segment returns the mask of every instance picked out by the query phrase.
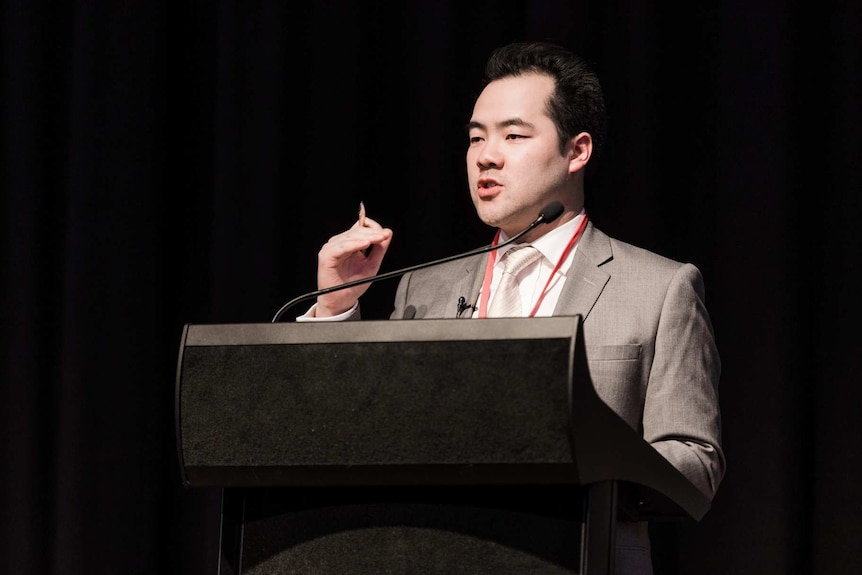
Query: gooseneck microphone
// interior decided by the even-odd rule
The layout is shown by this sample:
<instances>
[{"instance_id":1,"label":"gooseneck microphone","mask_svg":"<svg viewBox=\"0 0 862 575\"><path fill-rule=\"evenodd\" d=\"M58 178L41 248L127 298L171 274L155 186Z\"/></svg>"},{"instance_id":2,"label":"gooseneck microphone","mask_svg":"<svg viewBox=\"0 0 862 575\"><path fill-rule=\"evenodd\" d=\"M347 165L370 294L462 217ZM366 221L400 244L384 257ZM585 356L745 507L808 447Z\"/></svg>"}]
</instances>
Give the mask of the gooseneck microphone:
<instances>
[{"instance_id":1,"label":"gooseneck microphone","mask_svg":"<svg viewBox=\"0 0 862 575\"><path fill-rule=\"evenodd\" d=\"M410 272L499 249L516 241L521 237L539 225L545 223L549 223L557 219L564 212L564 206L557 200L546 205L540 212L538 216L529 226L502 243L485 246L463 253L389 272L352 281L307 293L290 300L279 309L272 319L272 323L277 323L285 311L300 302L325 294L363 284L386 279L403 275Z\"/></svg>"}]
</instances>

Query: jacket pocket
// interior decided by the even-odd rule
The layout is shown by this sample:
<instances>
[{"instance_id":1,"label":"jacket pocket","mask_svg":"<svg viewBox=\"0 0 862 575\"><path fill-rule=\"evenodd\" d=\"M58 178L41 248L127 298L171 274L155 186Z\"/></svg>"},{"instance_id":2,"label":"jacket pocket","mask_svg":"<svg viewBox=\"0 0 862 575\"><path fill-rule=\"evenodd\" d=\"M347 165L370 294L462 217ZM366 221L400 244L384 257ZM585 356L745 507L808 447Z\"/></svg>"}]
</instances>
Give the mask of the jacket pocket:
<instances>
[{"instance_id":1,"label":"jacket pocket","mask_svg":"<svg viewBox=\"0 0 862 575\"><path fill-rule=\"evenodd\" d=\"M641 345L637 344L628 344L624 345L594 346L585 346L586 357L589 362L600 361L615 361L636 360L640 358L641 352Z\"/></svg>"},{"instance_id":2,"label":"jacket pocket","mask_svg":"<svg viewBox=\"0 0 862 575\"><path fill-rule=\"evenodd\" d=\"M642 347L636 343L626 345L596 346L586 346L585 352L590 378L597 394L611 409L635 430L640 430L644 396L644 390L642 384Z\"/></svg>"}]
</instances>

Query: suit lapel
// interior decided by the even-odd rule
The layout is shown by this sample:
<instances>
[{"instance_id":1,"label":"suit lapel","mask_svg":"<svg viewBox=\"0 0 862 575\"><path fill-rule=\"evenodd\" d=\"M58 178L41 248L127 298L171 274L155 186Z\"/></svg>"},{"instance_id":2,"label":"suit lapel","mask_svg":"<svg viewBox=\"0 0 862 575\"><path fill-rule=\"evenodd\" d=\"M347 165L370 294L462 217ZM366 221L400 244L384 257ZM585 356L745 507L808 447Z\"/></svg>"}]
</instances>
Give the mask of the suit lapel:
<instances>
[{"instance_id":1,"label":"suit lapel","mask_svg":"<svg viewBox=\"0 0 862 575\"><path fill-rule=\"evenodd\" d=\"M558 302L555 308L554 315L580 315L586 319L605 286L611 277L599 267L613 257L610 240L604 233L594 227L589 221L582 237L579 242Z\"/></svg>"},{"instance_id":2,"label":"suit lapel","mask_svg":"<svg viewBox=\"0 0 862 575\"><path fill-rule=\"evenodd\" d=\"M471 318L473 314L473 310L478 307L480 293L484 276L484 271L490 254L482 254L482 255L466 259L463 266L461 275L454 284L453 288L458 297L464 297L467 305L474 306L466 309L461 313L456 313L456 318L463 319Z\"/></svg>"}]
</instances>

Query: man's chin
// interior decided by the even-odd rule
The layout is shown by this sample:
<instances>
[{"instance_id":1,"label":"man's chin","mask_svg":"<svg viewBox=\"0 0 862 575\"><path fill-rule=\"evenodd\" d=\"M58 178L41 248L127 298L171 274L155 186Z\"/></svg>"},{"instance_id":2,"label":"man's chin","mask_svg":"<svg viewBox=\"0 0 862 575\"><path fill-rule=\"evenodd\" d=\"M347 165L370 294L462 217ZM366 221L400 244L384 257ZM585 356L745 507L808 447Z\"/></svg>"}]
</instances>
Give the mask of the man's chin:
<instances>
[{"instance_id":1,"label":"man's chin","mask_svg":"<svg viewBox=\"0 0 862 575\"><path fill-rule=\"evenodd\" d=\"M496 228L501 227L502 220L494 215L490 214L483 213L482 211L478 211L477 213L481 221L485 224L491 227Z\"/></svg>"}]
</instances>

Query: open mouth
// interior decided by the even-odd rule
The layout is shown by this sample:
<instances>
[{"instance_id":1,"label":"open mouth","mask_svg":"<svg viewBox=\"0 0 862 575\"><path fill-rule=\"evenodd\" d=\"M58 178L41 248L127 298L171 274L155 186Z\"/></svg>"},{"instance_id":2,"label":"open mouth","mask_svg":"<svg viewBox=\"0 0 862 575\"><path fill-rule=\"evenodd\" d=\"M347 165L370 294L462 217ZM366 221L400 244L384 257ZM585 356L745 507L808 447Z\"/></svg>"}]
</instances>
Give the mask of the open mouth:
<instances>
[{"instance_id":1,"label":"open mouth","mask_svg":"<svg viewBox=\"0 0 862 575\"><path fill-rule=\"evenodd\" d=\"M477 183L477 193L480 198L487 198L496 195L503 188L498 181L491 179L480 179Z\"/></svg>"}]
</instances>

